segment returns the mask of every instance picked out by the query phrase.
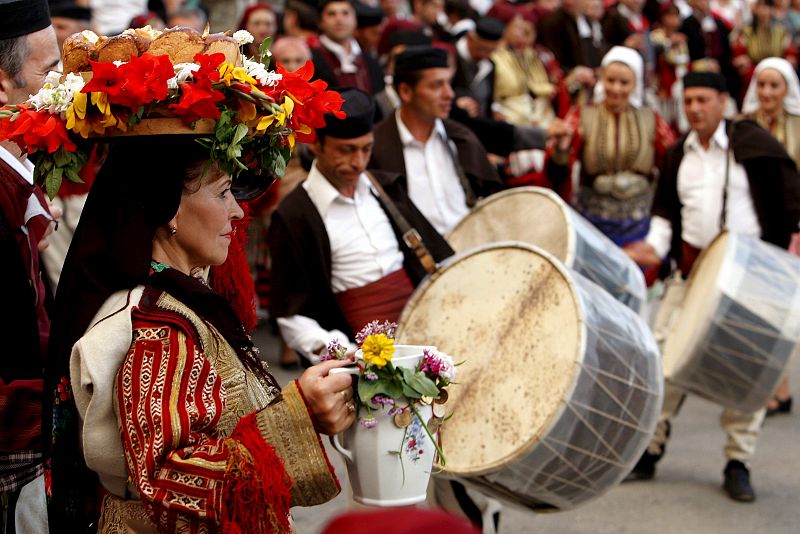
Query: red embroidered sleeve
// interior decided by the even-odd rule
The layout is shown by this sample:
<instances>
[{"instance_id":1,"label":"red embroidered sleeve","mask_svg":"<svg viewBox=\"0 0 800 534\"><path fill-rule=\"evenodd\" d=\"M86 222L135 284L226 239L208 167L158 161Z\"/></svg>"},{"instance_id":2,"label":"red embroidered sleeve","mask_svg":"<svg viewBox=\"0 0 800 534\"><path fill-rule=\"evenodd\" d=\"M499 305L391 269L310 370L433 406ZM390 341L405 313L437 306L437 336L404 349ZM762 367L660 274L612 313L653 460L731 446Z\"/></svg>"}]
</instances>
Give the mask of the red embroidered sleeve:
<instances>
[{"instance_id":1,"label":"red embroidered sleeve","mask_svg":"<svg viewBox=\"0 0 800 534\"><path fill-rule=\"evenodd\" d=\"M221 439L215 430L225 402L225 393L219 376L191 338L180 329L152 324L144 326L140 320L134 332L134 342L117 376L118 398L122 438L130 480L138 489L149 515L162 532L205 532L227 527L240 532L287 530L288 526L290 480L281 460L262 437L254 413L242 419L230 438Z\"/></svg>"},{"instance_id":2,"label":"red embroidered sleeve","mask_svg":"<svg viewBox=\"0 0 800 534\"><path fill-rule=\"evenodd\" d=\"M676 134L668 123L657 113L655 113L655 135L654 142L655 162L655 167L659 169L663 168L667 149L675 143L677 139Z\"/></svg>"}]
</instances>

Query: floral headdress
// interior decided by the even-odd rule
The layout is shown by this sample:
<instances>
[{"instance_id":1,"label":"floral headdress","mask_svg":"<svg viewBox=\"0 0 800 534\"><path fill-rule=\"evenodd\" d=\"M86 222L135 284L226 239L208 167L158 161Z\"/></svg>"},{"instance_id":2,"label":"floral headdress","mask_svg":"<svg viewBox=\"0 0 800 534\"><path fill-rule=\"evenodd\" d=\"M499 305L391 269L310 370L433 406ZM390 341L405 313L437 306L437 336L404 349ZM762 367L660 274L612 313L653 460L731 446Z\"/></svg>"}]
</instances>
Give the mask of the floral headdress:
<instances>
[{"instance_id":1,"label":"floral headdress","mask_svg":"<svg viewBox=\"0 0 800 534\"><path fill-rule=\"evenodd\" d=\"M43 185L51 198L57 194L63 178L81 183L78 173L88 159L87 145L81 142L90 138L171 133L191 133L204 136L197 141L209 149L209 159L234 178L245 171L279 177L283 175L295 142L313 142L316 128L325 126L324 115L331 112L342 119L340 94L327 90L327 84L321 80L311 81L314 66L310 61L296 72L288 72L279 65L276 71L268 71L270 38L260 45L258 58L242 57L241 63L229 61L224 53L197 53L190 63L173 63L168 56L145 52L140 55L130 54L130 61L90 62L90 70L76 74L50 73L43 88L24 103L0 108L0 139L13 141L36 161L35 180ZM240 47L254 40L247 31L238 31L233 35Z\"/></svg>"}]
</instances>

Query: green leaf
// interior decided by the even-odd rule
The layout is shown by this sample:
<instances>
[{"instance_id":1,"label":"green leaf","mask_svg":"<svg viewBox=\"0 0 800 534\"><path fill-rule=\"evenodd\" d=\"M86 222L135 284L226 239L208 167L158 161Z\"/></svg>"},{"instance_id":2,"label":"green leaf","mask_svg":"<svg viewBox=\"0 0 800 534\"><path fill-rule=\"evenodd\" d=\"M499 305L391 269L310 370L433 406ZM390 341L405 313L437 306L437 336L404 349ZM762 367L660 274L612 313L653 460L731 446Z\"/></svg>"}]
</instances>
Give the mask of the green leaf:
<instances>
[{"instance_id":1,"label":"green leaf","mask_svg":"<svg viewBox=\"0 0 800 534\"><path fill-rule=\"evenodd\" d=\"M258 61L265 65L265 67L269 67L269 59L270 57L268 53L270 47L272 43L272 38L268 37L263 41L259 47L258 54Z\"/></svg>"},{"instance_id":2,"label":"green leaf","mask_svg":"<svg viewBox=\"0 0 800 534\"><path fill-rule=\"evenodd\" d=\"M282 155L278 153L274 155L273 166L272 166L274 174L278 177L283 177L285 174L287 165L286 161Z\"/></svg>"},{"instance_id":3,"label":"green leaf","mask_svg":"<svg viewBox=\"0 0 800 534\"><path fill-rule=\"evenodd\" d=\"M60 167L64 167L68 165L72 160L71 154L62 148L59 148L54 154L54 158L56 166Z\"/></svg>"},{"instance_id":4,"label":"green leaf","mask_svg":"<svg viewBox=\"0 0 800 534\"><path fill-rule=\"evenodd\" d=\"M240 143L248 133L248 127L244 124L238 124L235 129L234 136L231 144L236 145Z\"/></svg>"},{"instance_id":5,"label":"green leaf","mask_svg":"<svg viewBox=\"0 0 800 534\"><path fill-rule=\"evenodd\" d=\"M62 180L63 173L63 169L60 167L55 167L47 176L45 185L48 196L52 199L56 196L60 188Z\"/></svg>"},{"instance_id":6,"label":"green leaf","mask_svg":"<svg viewBox=\"0 0 800 534\"><path fill-rule=\"evenodd\" d=\"M83 184L84 182L80 176L73 167L65 167L65 174L69 180L75 183Z\"/></svg>"},{"instance_id":7,"label":"green leaf","mask_svg":"<svg viewBox=\"0 0 800 534\"><path fill-rule=\"evenodd\" d=\"M435 384L422 372L411 370L413 369L402 368L404 381L410 388L412 388L422 396L434 397L438 397L439 391Z\"/></svg>"}]
</instances>

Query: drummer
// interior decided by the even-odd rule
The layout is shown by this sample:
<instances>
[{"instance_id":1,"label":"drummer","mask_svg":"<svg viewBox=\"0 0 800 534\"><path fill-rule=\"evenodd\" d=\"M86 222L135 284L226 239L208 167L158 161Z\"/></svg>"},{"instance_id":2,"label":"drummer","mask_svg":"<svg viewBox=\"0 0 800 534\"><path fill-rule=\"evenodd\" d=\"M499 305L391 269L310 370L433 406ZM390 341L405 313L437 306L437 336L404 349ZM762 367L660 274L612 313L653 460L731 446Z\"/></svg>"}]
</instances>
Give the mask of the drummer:
<instances>
[{"instance_id":1,"label":"drummer","mask_svg":"<svg viewBox=\"0 0 800 534\"><path fill-rule=\"evenodd\" d=\"M760 238L783 248L787 247L800 219L800 180L794 163L780 144L753 121L744 120L733 123L722 119L727 97L725 79L718 73L688 73L683 80L685 110L691 130L668 151L663 173L657 187L650 232L645 240L637 242L625 251L640 265L655 265L668 255L679 268L670 278L654 327L654 333L661 346L686 292L685 281L700 251L710 243L722 228ZM728 437L725 449L724 489L733 500L747 502L755 500L747 465L754 453L766 409L749 414L726 408L719 420ZM667 383L663 409L654 438L631 474L631 478L648 479L654 477L656 462L663 456L670 428L669 419L677 413L684 397L684 393Z\"/></svg>"},{"instance_id":2,"label":"drummer","mask_svg":"<svg viewBox=\"0 0 800 534\"><path fill-rule=\"evenodd\" d=\"M404 242L398 224L382 202L365 171L373 146L373 99L358 89L346 89L342 93L346 118L340 119L327 114L325 128L317 130L317 142L311 147L316 157L307 179L283 200L273 215L269 237L273 277L270 316L275 317L286 342L306 359L306 364L319 362L319 353L336 338L346 346L354 340L356 332L367 322L374 320L397 320L410 294L426 273L413 251ZM434 260L438 262L453 254L453 250L420 213L399 185L400 175L375 173L383 188L409 224L418 231Z\"/></svg>"}]
</instances>

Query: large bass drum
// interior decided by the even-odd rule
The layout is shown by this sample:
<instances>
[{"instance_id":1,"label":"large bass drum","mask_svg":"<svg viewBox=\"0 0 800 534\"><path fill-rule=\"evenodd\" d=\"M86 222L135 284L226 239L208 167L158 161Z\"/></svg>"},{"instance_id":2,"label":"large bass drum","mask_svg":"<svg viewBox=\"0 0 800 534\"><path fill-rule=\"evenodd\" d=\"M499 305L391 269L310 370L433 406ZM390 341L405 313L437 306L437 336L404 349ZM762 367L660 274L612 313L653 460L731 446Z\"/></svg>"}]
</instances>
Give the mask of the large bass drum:
<instances>
[{"instance_id":1,"label":"large bass drum","mask_svg":"<svg viewBox=\"0 0 800 534\"><path fill-rule=\"evenodd\" d=\"M460 252L476 246L494 242L510 240L533 244L546 250L572 269L601 286L617 299L639 313L646 301L646 285L640 268L615 244L549 189L536 187L520 187L497 193L480 201L473 209L446 237L455 251Z\"/></svg>"},{"instance_id":2,"label":"large bass drum","mask_svg":"<svg viewBox=\"0 0 800 534\"><path fill-rule=\"evenodd\" d=\"M676 320L672 323L664 349L664 373L666 379L682 388L730 408L751 412L764 407L778 386L793 356L797 351L800 338L800 259L777 247L752 237L726 232L717 237L700 255L687 282L686 295Z\"/></svg>"},{"instance_id":3,"label":"large bass drum","mask_svg":"<svg viewBox=\"0 0 800 534\"><path fill-rule=\"evenodd\" d=\"M527 244L508 242L478 247L448 260L416 289L401 316L398 337L400 343L434 345L461 361L457 383L450 387L446 423L441 434L446 456L445 476L453 476L494 496L531 509L570 509L616 485L628 473L649 442L659 414L663 396L661 365L655 340L642 319L595 284L569 270L546 251Z\"/></svg>"}]
</instances>

